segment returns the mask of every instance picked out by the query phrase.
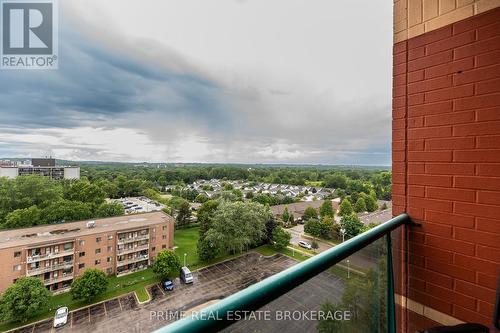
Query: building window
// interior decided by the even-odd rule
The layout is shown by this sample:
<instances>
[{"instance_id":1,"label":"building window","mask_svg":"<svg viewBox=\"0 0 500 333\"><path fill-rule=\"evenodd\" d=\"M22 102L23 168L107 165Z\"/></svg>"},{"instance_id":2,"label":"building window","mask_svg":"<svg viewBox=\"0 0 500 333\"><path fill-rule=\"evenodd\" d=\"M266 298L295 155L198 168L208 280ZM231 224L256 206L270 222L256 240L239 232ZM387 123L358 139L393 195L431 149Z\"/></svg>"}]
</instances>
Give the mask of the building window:
<instances>
[{"instance_id":1,"label":"building window","mask_svg":"<svg viewBox=\"0 0 500 333\"><path fill-rule=\"evenodd\" d=\"M72 243L68 243L64 244L64 250L66 251L72 249Z\"/></svg>"},{"instance_id":2,"label":"building window","mask_svg":"<svg viewBox=\"0 0 500 333\"><path fill-rule=\"evenodd\" d=\"M79 255L79 257L84 257L85 256L85 252L80 252Z\"/></svg>"},{"instance_id":3,"label":"building window","mask_svg":"<svg viewBox=\"0 0 500 333\"><path fill-rule=\"evenodd\" d=\"M107 262L111 262L112 261L112 257L107 257Z\"/></svg>"},{"instance_id":4,"label":"building window","mask_svg":"<svg viewBox=\"0 0 500 333\"><path fill-rule=\"evenodd\" d=\"M84 246L85 245L85 241L84 240L80 240L79 242L79 246Z\"/></svg>"},{"instance_id":5,"label":"building window","mask_svg":"<svg viewBox=\"0 0 500 333\"><path fill-rule=\"evenodd\" d=\"M102 237L97 237L96 240L97 243L100 243L102 239L100 238Z\"/></svg>"},{"instance_id":6,"label":"building window","mask_svg":"<svg viewBox=\"0 0 500 333\"><path fill-rule=\"evenodd\" d=\"M162 239L166 239L168 237L166 235L162 235Z\"/></svg>"},{"instance_id":7,"label":"building window","mask_svg":"<svg viewBox=\"0 0 500 333\"><path fill-rule=\"evenodd\" d=\"M107 249L108 252L112 252L112 248L113 250L112 246L108 246Z\"/></svg>"},{"instance_id":8,"label":"building window","mask_svg":"<svg viewBox=\"0 0 500 333\"><path fill-rule=\"evenodd\" d=\"M111 268L107 268L106 271L107 274L111 274L113 271L113 269Z\"/></svg>"},{"instance_id":9,"label":"building window","mask_svg":"<svg viewBox=\"0 0 500 333\"><path fill-rule=\"evenodd\" d=\"M100 259L96 259L95 261L95 265L98 265L102 262L101 261Z\"/></svg>"},{"instance_id":10,"label":"building window","mask_svg":"<svg viewBox=\"0 0 500 333\"><path fill-rule=\"evenodd\" d=\"M85 268L85 264L84 263L80 263L78 266L79 269L81 269Z\"/></svg>"},{"instance_id":11,"label":"building window","mask_svg":"<svg viewBox=\"0 0 500 333\"><path fill-rule=\"evenodd\" d=\"M164 243L162 246L162 249L165 249L166 247L166 245Z\"/></svg>"},{"instance_id":12,"label":"building window","mask_svg":"<svg viewBox=\"0 0 500 333\"><path fill-rule=\"evenodd\" d=\"M14 265L13 267L13 271L20 271L21 269L21 265Z\"/></svg>"},{"instance_id":13,"label":"building window","mask_svg":"<svg viewBox=\"0 0 500 333\"><path fill-rule=\"evenodd\" d=\"M162 226L162 230L166 230L166 226Z\"/></svg>"},{"instance_id":14,"label":"building window","mask_svg":"<svg viewBox=\"0 0 500 333\"><path fill-rule=\"evenodd\" d=\"M96 248L98 249L95 249L95 254L97 254L101 253L101 249L100 248Z\"/></svg>"},{"instance_id":15,"label":"building window","mask_svg":"<svg viewBox=\"0 0 500 333\"><path fill-rule=\"evenodd\" d=\"M108 235L108 240L112 240L113 239L113 235Z\"/></svg>"},{"instance_id":16,"label":"building window","mask_svg":"<svg viewBox=\"0 0 500 333\"><path fill-rule=\"evenodd\" d=\"M157 249L154 247L152 247L152 251L155 251Z\"/></svg>"},{"instance_id":17,"label":"building window","mask_svg":"<svg viewBox=\"0 0 500 333\"><path fill-rule=\"evenodd\" d=\"M14 257L16 257L16 258L21 256L21 251L15 251L14 253Z\"/></svg>"}]
</instances>

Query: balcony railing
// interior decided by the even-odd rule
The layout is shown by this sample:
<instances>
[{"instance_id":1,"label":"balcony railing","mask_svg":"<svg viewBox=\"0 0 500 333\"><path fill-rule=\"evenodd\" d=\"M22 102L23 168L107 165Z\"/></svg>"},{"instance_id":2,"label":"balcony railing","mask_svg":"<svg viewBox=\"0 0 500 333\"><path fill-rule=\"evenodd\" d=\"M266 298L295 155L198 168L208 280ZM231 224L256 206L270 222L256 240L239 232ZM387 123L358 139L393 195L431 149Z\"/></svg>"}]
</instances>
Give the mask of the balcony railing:
<instances>
[{"instance_id":1,"label":"balcony railing","mask_svg":"<svg viewBox=\"0 0 500 333\"><path fill-rule=\"evenodd\" d=\"M73 254L74 252L74 248L70 248L72 249L55 252L45 253L47 254L42 254L27 256L27 263L37 262L38 261L56 258L67 255Z\"/></svg>"},{"instance_id":2,"label":"balcony railing","mask_svg":"<svg viewBox=\"0 0 500 333\"><path fill-rule=\"evenodd\" d=\"M144 250L148 250L149 248L149 244L144 244L146 245L142 245L135 247L122 249L117 251L118 256L119 255L123 255L124 254L136 252Z\"/></svg>"},{"instance_id":3,"label":"balcony railing","mask_svg":"<svg viewBox=\"0 0 500 333\"><path fill-rule=\"evenodd\" d=\"M122 261L117 261L117 266L123 266L123 265L137 262L142 261L149 259L149 255L142 255L133 258L121 260Z\"/></svg>"},{"instance_id":4,"label":"balcony railing","mask_svg":"<svg viewBox=\"0 0 500 333\"><path fill-rule=\"evenodd\" d=\"M118 244L123 244L137 241L149 239L149 234L144 234L146 235L139 235L132 237L128 237L118 238L117 241Z\"/></svg>"},{"instance_id":5,"label":"balcony railing","mask_svg":"<svg viewBox=\"0 0 500 333\"><path fill-rule=\"evenodd\" d=\"M28 267L26 275L31 276L45 273L47 272L59 270L73 267L73 261L67 261L69 262L64 262L53 265L40 267L36 268L29 268L29 265Z\"/></svg>"},{"instance_id":6,"label":"balcony railing","mask_svg":"<svg viewBox=\"0 0 500 333\"><path fill-rule=\"evenodd\" d=\"M46 279L43 280L44 284L47 285L60 282L65 281L72 279L73 279L73 273L70 273L65 275L63 274L59 276Z\"/></svg>"},{"instance_id":7,"label":"balcony railing","mask_svg":"<svg viewBox=\"0 0 500 333\"><path fill-rule=\"evenodd\" d=\"M348 301L349 309L353 309L354 315L361 314L359 317L367 318L373 326L351 327L346 330L330 327L325 331L374 332L396 333L394 285L391 244L391 232L402 225L412 223L405 213L388 221L321 253L252 285L221 300L201 310L194 316L188 316L161 328L155 333L183 333L233 331L231 325L235 325L235 331L262 331L264 323L259 321L257 328L251 327L251 319L239 320L243 317L234 315L271 307L277 303L288 309L294 302L280 297L301 289L299 294L294 296L296 302L309 298L316 310L325 296ZM358 270L359 277L352 277L356 271L347 259L362 253L361 249L370 249L379 254L378 263L371 263L372 258L365 257L364 260L375 267L363 272ZM359 289L373 288L363 299L370 304L360 304L359 298L351 295L359 296ZM335 276L332 269L345 273L346 264L348 273L342 279ZM336 306L326 302L321 305L321 309ZM320 288L322 284L323 292L311 291L309 287ZM333 320L326 325L338 325ZM244 328L236 329L240 323L244 324ZM373 284L380 288L374 291ZM277 331L274 326L269 331ZM335 281L331 286L328 281ZM385 236L385 241L379 239ZM314 321L315 325L320 321Z\"/></svg>"}]
</instances>

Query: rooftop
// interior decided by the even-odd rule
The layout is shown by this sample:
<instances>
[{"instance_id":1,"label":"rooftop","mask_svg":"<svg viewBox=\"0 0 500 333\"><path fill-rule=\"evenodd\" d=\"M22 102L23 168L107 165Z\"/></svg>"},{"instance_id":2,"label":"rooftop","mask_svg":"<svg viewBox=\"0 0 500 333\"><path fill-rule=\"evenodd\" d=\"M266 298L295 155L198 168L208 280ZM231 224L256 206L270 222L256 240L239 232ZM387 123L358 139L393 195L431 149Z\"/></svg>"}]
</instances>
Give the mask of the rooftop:
<instances>
[{"instance_id":1,"label":"rooftop","mask_svg":"<svg viewBox=\"0 0 500 333\"><path fill-rule=\"evenodd\" d=\"M162 222L173 221L171 217L162 212L153 212L141 214L128 215L99 219L95 219L73 222L44 225L27 228L0 231L0 249L13 247L26 246L31 246L48 242L64 241L72 238L99 233L124 230L155 225ZM87 227L87 222L94 221L95 226L91 228Z\"/></svg>"}]
</instances>

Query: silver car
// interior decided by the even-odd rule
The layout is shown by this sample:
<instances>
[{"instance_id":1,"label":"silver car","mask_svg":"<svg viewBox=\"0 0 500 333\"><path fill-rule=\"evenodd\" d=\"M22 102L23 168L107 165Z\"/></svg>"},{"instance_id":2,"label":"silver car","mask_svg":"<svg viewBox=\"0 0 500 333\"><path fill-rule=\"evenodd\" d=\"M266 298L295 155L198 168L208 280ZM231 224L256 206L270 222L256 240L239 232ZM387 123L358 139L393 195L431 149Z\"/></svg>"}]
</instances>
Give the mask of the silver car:
<instances>
[{"instance_id":1,"label":"silver car","mask_svg":"<svg viewBox=\"0 0 500 333\"><path fill-rule=\"evenodd\" d=\"M311 250L312 248L311 244L310 244L305 241L302 241L302 240L298 242L298 245L301 247Z\"/></svg>"},{"instance_id":2,"label":"silver car","mask_svg":"<svg viewBox=\"0 0 500 333\"><path fill-rule=\"evenodd\" d=\"M62 307L57 309L54 318L53 327L56 328L63 326L67 323L68 318L68 314L69 312L67 307Z\"/></svg>"}]
</instances>

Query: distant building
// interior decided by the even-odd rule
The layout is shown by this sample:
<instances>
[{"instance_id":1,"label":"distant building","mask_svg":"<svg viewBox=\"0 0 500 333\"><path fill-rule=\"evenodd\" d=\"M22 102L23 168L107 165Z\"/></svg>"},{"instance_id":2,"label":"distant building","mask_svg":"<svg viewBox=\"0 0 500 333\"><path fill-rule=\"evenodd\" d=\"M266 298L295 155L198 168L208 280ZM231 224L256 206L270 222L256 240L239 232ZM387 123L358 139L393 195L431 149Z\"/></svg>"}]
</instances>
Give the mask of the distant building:
<instances>
[{"instance_id":1,"label":"distant building","mask_svg":"<svg viewBox=\"0 0 500 333\"><path fill-rule=\"evenodd\" d=\"M161 212L154 212L130 216L121 216L88 221L84 221L36 226L28 228L0 231L0 272L0 292L2 292L19 278L25 276L36 277L41 279L49 290L56 292L67 290L74 278L80 275L88 268L99 268L109 275L115 274L119 276L147 268L161 249L173 248L174 221L172 217Z\"/></svg>"},{"instance_id":2,"label":"distant building","mask_svg":"<svg viewBox=\"0 0 500 333\"><path fill-rule=\"evenodd\" d=\"M64 166L56 166L56 161L52 158L36 158L31 160L31 163L27 165L23 164L9 163L11 164L5 163L0 164L0 177L15 178L19 176L30 175L35 175L46 176L56 180L67 179L80 179L80 167Z\"/></svg>"}]
</instances>

